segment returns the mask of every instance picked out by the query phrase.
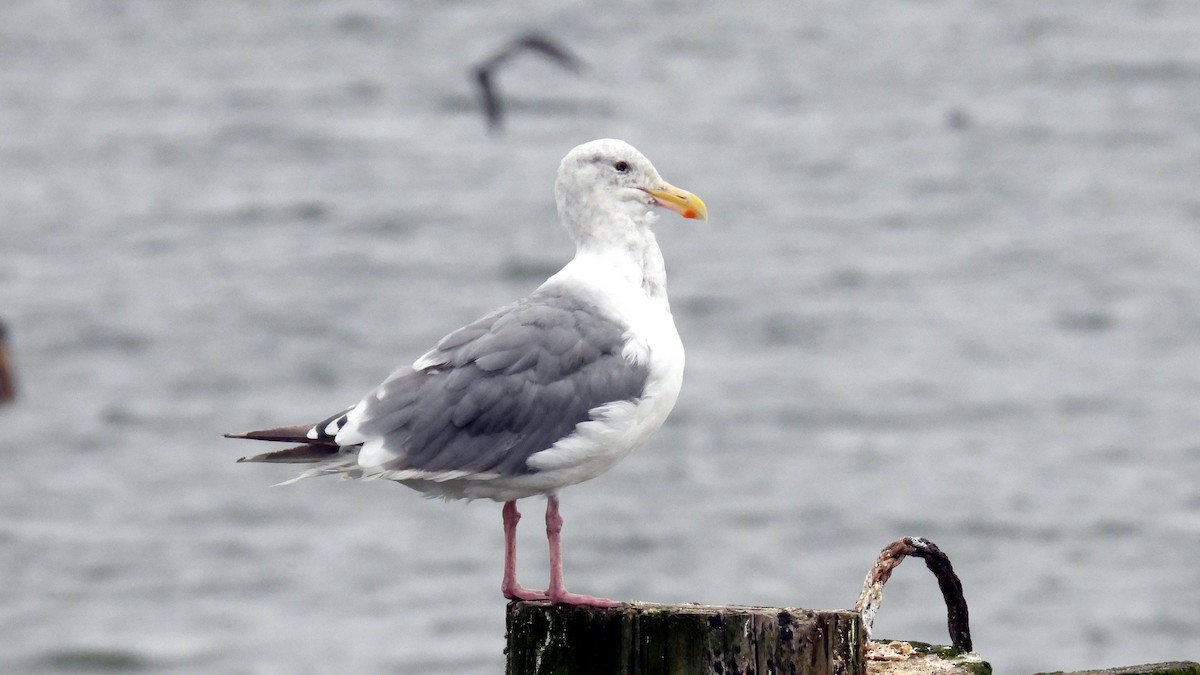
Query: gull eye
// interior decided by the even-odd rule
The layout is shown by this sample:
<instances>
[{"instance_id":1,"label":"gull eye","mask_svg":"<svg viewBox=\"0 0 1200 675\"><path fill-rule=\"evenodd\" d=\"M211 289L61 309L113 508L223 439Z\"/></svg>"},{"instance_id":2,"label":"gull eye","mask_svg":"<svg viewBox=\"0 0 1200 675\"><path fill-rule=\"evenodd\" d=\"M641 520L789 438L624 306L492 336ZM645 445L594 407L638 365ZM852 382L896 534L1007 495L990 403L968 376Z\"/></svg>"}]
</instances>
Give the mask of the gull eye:
<instances>
[{"instance_id":1,"label":"gull eye","mask_svg":"<svg viewBox=\"0 0 1200 675\"><path fill-rule=\"evenodd\" d=\"M630 168L628 162L621 160L613 163L613 168L620 173L627 173Z\"/></svg>"}]
</instances>

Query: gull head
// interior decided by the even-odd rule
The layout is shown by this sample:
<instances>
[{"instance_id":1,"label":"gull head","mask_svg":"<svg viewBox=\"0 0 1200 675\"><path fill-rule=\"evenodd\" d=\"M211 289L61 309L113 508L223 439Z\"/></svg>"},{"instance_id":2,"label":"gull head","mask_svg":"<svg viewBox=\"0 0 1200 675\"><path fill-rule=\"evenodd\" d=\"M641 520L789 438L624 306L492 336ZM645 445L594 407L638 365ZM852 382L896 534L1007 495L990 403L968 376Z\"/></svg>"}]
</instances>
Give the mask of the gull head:
<instances>
[{"instance_id":1,"label":"gull head","mask_svg":"<svg viewBox=\"0 0 1200 675\"><path fill-rule=\"evenodd\" d=\"M556 179L555 193L560 219L577 240L594 227L597 222L631 222L640 227L653 221L652 210L658 206L674 211L684 217L703 220L707 218L707 208L699 197L666 182L646 157L626 142L614 139L600 139L580 145L571 150L561 162Z\"/></svg>"}]
</instances>

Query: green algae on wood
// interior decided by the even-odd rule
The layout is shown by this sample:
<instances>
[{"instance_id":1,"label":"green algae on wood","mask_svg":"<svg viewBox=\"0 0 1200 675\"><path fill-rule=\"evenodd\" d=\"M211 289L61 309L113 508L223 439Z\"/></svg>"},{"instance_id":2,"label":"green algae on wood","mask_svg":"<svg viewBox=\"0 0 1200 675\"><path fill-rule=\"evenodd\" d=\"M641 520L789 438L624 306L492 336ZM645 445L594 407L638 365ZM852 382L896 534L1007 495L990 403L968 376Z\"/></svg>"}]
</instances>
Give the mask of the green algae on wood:
<instances>
[{"instance_id":1,"label":"green algae on wood","mask_svg":"<svg viewBox=\"0 0 1200 675\"><path fill-rule=\"evenodd\" d=\"M964 651L953 646L937 645L914 641L896 641L883 640L868 642L866 654L866 675L992 675L992 666L975 652Z\"/></svg>"}]
</instances>

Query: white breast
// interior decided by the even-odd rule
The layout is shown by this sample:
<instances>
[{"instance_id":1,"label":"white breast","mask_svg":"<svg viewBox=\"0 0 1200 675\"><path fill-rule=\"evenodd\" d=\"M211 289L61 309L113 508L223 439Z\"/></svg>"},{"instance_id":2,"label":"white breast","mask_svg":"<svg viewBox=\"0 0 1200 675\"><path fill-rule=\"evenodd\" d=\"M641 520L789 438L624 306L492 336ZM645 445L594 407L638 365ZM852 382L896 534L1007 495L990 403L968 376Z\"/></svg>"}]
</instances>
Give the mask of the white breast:
<instances>
[{"instance_id":1,"label":"white breast","mask_svg":"<svg viewBox=\"0 0 1200 675\"><path fill-rule=\"evenodd\" d=\"M600 309L629 326L623 356L631 362L646 365L650 371L642 397L634 401L623 401L604 405L592 411L592 420L577 425L576 432L530 458L529 465L540 472L529 478L541 477L562 485L577 483L599 475L649 438L663 423L673 408L680 392L684 367L684 351L664 294L648 295L641 270L630 270L628 256L580 255L546 283L570 284L578 293L581 288Z\"/></svg>"}]
</instances>

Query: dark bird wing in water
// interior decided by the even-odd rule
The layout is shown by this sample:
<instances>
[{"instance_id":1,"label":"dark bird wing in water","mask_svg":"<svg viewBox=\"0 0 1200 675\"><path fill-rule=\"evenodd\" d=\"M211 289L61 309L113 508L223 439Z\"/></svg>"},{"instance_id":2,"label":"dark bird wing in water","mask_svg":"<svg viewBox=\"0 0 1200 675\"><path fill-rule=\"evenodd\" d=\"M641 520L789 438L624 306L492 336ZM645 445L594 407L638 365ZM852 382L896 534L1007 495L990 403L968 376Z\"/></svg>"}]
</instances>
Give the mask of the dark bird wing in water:
<instances>
[{"instance_id":1,"label":"dark bird wing in water","mask_svg":"<svg viewBox=\"0 0 1200 675\"><path fill-rule=\"evenodd\" d=\"M512 41L474 67L474 76L478 86L481 103L490 131L495 132L502 128L503 116L503 105L497 90L495 78L497 70L515 56L526 51L540 54L572 72L579 73L583 67L583 62L566 48L541 34L531 33Z\"/></svg>"},{"instance_id":2,"label":"dark bird wing in water","mask_svg":"<svg viewBox=\"0 0 1200 675\"><path fill-rule=\"evenodd\" d=\"M9 403L15 400L16 396L16 386L11 364L7 350L7 329L4 323L0 321L0 404Z\"/></svg>"}]
</instances>

